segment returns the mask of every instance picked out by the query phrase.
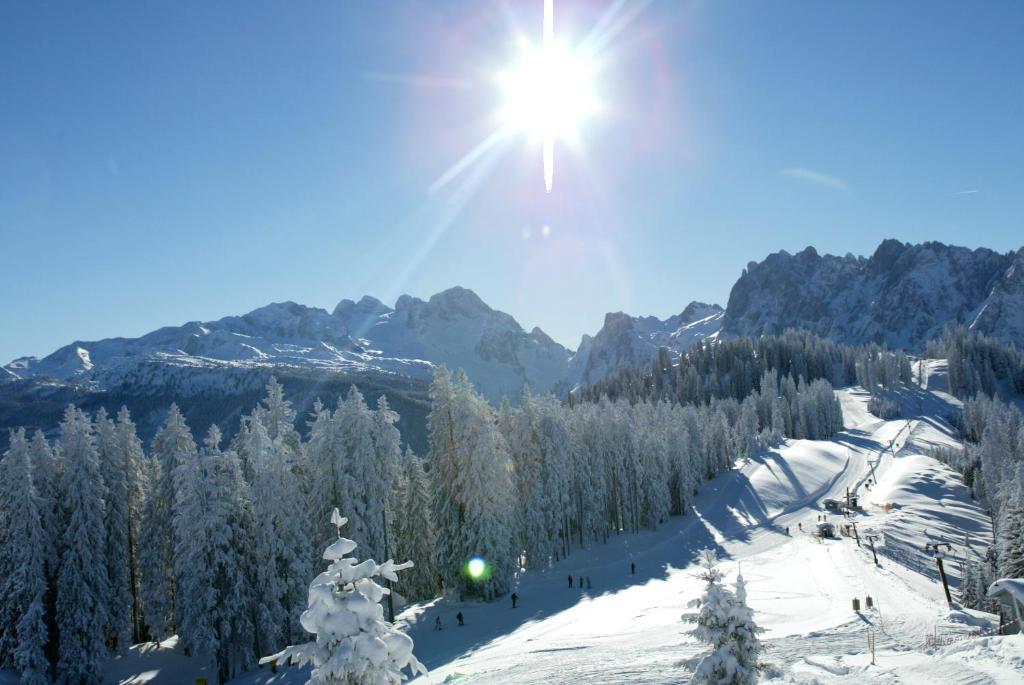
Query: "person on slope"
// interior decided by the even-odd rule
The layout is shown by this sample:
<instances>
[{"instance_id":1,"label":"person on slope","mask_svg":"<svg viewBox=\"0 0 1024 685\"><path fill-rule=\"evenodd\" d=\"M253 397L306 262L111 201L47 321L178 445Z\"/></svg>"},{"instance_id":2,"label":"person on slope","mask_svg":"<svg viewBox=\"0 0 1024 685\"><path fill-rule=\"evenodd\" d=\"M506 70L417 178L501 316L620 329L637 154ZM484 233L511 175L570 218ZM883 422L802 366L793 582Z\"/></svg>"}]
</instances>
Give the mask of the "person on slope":
<instances>
[{"instance_id":1,"label":"person on slope","mask_svg":"<svg viewBox=\"0 0 1024 685\"><path fill-rule=\"evenodd\" d=\"M511 596L512 608L516 608L517 603L518 599L518 596L514 591Z\"/></svg>"},{"instance_id":2,"label":"person on slope","mask_svg":"<svg viewBox=\"0 0 1024 685\"><path fill-rule=\"evenodd\" d=\"M464 626L464 617L461 611L457 613L456 617L459 626Z\"/></svg>"},{"instance_id":3,"label":"person on slope","mask_svg":"<svg viewBox=\"0 0 1024 685\"><path fill-rule=\"evenodd\" d=\"M568 575L568 587L571 588L573 587L573 577L572 575Z\"/></svg>"},{"instance_id":4,"label":"person on slope","mask_svg":"<svg viewBox=\"0 0 1024 685\"><path fill-rule=\"evenodd\" d=\"M441 617L437 616L435 620L435 630L439 631L442 630L442 624Z\"/></svg>"}]
</instances>

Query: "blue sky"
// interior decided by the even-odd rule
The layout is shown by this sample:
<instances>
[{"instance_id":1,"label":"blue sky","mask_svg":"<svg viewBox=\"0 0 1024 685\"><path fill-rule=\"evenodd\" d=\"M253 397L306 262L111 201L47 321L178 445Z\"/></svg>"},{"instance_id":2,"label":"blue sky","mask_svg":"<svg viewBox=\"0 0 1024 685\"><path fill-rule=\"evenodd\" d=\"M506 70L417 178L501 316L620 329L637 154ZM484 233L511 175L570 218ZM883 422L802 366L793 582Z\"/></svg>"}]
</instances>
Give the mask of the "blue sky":
<instances>
[{"instance_id":1,"label":"blue sky","mask_svg":"<svg viewBox=\"0 0 1024 685\"><path fill-rule=\"evenodd\" d=\"M597 331L607 310L668 316L695 299L722 303L745 264L779 249L868 254L887 236L910 242L937 240L1004 251L1024 245L1024 87L1024 2L658 2L620 7L621 29L607 42L594 86L603 107L582 129L579 149L556 148L556 187L544 193L538 145L516 139L437 193L428 190L452 165L494 130L500 97L493 77L514 57L517 30L539 40L542 2L423 2L4 3L0 9L0 286L5 312L0 359L47 354L70 340L141 334L157 327L242 313L272 301L292 300L331 309L338 300L372 294L390 303L403 292L422 297L456 284L472 288L488 303L574 347L582 333ZM555 34L580 41L596 25L612 3L555 1Z\"/></svg>"}]
</instances>

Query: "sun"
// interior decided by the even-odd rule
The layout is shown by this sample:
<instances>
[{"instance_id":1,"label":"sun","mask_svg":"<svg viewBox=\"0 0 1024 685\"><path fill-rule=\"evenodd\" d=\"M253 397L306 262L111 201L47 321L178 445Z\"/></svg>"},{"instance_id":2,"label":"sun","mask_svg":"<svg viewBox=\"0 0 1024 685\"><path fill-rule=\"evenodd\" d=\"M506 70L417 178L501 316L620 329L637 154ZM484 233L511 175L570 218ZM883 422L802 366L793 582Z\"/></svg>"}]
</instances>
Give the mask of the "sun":
<instances>
[{"instance_id":1,"label":"sun","mask_svg":"<svg viewBox=\"0 0 1024 685\"><path fill-rule=\"evenodd\" d=\"M524 41L520 61L498 76L503 96L502 119L504 123L538 141L552 135L559 138L573 138L577 137L579 124L597 108L592 88L592 70L586 61L574 55L560 44L539 48Z\"/></svg>"},{"instance_id":2,"label":"sun","mask_svg":"<svg viewBox=\"0 0 1024 685\"><path fill-rule=\"evenodd\" d=\"M556 139L577 142L580 124L597 110L598 104L593 89L594 64L578 52L555 40L553 26L553 2L545 0L544 41L539 47L521 37L518 60L498 76L503 103L500 113L503 125L514 131L527 135L531 140L543 143L545 184L547 191L551 191L554 167L554 144Z\"/></svg>"}]
</instances>

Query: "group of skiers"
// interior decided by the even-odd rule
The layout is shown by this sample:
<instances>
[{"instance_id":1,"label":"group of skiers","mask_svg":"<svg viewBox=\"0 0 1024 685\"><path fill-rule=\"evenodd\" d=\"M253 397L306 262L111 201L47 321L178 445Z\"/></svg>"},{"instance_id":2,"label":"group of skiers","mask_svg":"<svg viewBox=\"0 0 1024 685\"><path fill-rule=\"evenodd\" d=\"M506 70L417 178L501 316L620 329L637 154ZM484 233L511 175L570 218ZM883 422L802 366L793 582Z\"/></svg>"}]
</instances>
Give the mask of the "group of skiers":
<instances>
[{"instance_id":1,"label":"group of skiers","mask_svg":"<svg viewBox=\"0 0 1024 685\"><path fill-rule=\"evenodd\" d=\"M577 580L579 589L589 589L592 587L591 582L589 576L578 576ZM568 587L573 589L574 583L574 579L572 575L568 575Z\"/></svg>"},{"instance_id":2,"label":"group of skiers","mask_svg":"<svg viewBox=\"0 0 1024 685\"><path fill-rule=\"evenodd\" d=\"M571 574L567 576L568 588L574 588L574 582L579 589L592 589L592 583L589 576L578 576L575 578ZM435 618L434 629L438 631L443 629L442 617L438 616ZM510 596L512 608L516 608L518 603L519 597L517 593L513 592ZM464 626L464 616L460 610L455 617L459 626ZM635 575L636 571L636 563L630 562L630 573ZM786 532L789 532L787 527Z\"/></svg>"},{"instance_id":3,"label":"group of skiers","mask_svg":"<svg viewBox=\"0 0 1024 685\"><path fill-rule=\"evenodd\" d=\"M443 629L443 623L441 617L437 616L435 619L434 628L438 632ZM465 625L464 616L460 610L455 616L457 623L460 627ZM517 593L513 592L510 597L512 604L512 609L516 608L519 598Z\"/></svg>"},{"instance_id":4,"label":"group of skiers","mask_svg":"<svg viewBox=\"0 0 1024 685\"><path fill-rule=\"evenodd\" d=\"M437 616L435 619L434 629L439 631L443 629L442 620L440 616ZM465 626L464 617L461 611L456 614L456 618L458 626Z\"/></svg>"}]
</instances>

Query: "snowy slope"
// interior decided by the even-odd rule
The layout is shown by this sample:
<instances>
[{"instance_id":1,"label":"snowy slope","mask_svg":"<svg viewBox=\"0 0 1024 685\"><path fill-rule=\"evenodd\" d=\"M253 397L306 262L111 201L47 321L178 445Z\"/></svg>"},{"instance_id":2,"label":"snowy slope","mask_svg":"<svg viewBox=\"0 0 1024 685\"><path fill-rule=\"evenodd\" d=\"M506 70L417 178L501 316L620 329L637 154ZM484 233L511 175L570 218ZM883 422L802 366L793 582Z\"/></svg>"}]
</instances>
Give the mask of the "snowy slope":
<instances>
[{"instance_id":1,"label":"snowy slope","mask_svg":"<svg viewBox=\"0 0 1024 685\"><path fill-rule=\"evenodd\" d=\"M701 592L693 567L699 549L714 548L723 559L728 581L742 568L757 621L766 629L764 659L775 666L764 682L847 683L1020 683L1024 678L1024 637L971 638L971 634L990 625L990 615L947 608L940 584L928 573L918 573L912 553L905 564L882 553L880 568L873 565L869 550L846 537L820 541L806 533L822 514L821 501L858 487L865 499L893 499L902 505L886 515L869 501L855 518L861 531L876 529L883 537L883 550L894 540L921 538L927 528L936 538L954 524L967 527L972 545L991 537L984 514L947 468L921 453L931 445L955 443L955 437L941 416L948 406L939 394L909 392L909 403L922 408L908 420L882 421L866 412L867 394L856 389L839 390L847 429L831 441L790 441L776 450L744 462L703 488L690 515L670 520L658 530L619 536L602 545L577 552L547 571L524 573L515 582L521 605L513 611L507 599L491 603L461 603L449 598L409 607L399 616L416 642L416 654L432 671L414 683L680 683L688 680L679 661L700 652L679 619L689 601ZM136 655L112 663L107 682L190 683L194 670L170 649L147 658ZM304 683L305 672L291 669L273 676L264 669L234 681L240 685ZM924 647L930 633L961 642L936 650ZM590 577L591 589L567 588L568 575ZM854 613L850 601L872 596L875 608ZM868 630L877 634L876 666L866 649ZM463 612L467 625L458 628L454 615ZM870 477L878 480L869 493L863 485ZM126 680L128 673L146 673L138 680ZM445 629L432 629L439 615Z\"/></svg>"},{"instance_id":2,"label":"snowy slope","mask_svg":"<svg viewBox=\"0 0 1024 685\"><path fill-rule=\"evenodd\" d=\"M594 336L584 335L569 364L567 384L569 388L584 387L603 379L623 367L645 365L656 358L659 346L667 348L673 359L700 340L716 338L724 315L721 306L692 301L681 313L662 320L652 317L633 317L621 312L607 314L601 330Z\"/></svg>"},{"instance_id":3,"label":"snowy slope","mask_svg":"<svg viewBox=\"0 0 1024 685\"><path fill-rule=\"evenodd\" d=\"M435 670L419 682L526 683L674 683L685 681L677 662L699 649L684 633L679 617L700 588L691 570L696 552L703 547L716 548L733 574L741 564L758 620L767 630L768 660L783 665L781 678L813 678L825 683L863 680L865 668L878 679L901 678L900 682L930 682L936 672L946 672L957 682L1019 682L1023 673L998 640L969 661L921 650L928 631L965 635L986 622L983 616L947 610L940 586L931 578L883 558L881 569L874 566L866 549L845 538L822 543L798 530L812 527L821 511L819 504L826 496L839 497L865 480L875 470L885 481L914 487L913 465L928 464L921 489L939 476L951 487L954 476L938 463L917 453L917 446L952 440L948 425L922 420L909 439L905 421L880 421L867 413L864 392L841 391L848 430L830 442L791 441L779 450L743 464L739 470L715 480L700 493L692 516L675 519L657 531L613 540L606 546L579 552L546 573L524 574L518 588L522 606L513 612L508 605L461 605L447 600L407 612L419 655ZM971 520L978 540L990 536L984 515L961 488L934 502L904 499L917 510L916 521L888 520L868 508L859 518L861 526L875 525L893 535L924 525L937 531L952 520ZM879 667L869 667L863 658L868 628L879 631ZM468 626L436 632L429 629L436 614L448 621L461 608ZM591 576L593 590L567 589L566 574ZM872 596L878 610L856 614L850 608L850 599ZM899 658L899 677L887 672L886 660ZM638 563L637 576L628 575L629 561ZM953 661L934 667L935 659Z\"/></svg>"},{"instance_id":4,"label":"snowy slope","mask_svg":"<svg viewBox=\"0 0 1024 685\"><path fill-rule=\"evenodd\" d=\"M494 401L506 394L518 396L524 384L545 392L565 378L570 353L538 329L526 333L510 315L489 308L472 291L456 287L432 296L428 301L402 295L393 309L368 296L357 302L345 299L331 312L290 302L272 304L240 316L163 328L138 338L114 338L91 342L73 342L42 359L22 358L7 364L4 376L63 378L103 389L146 384L152 375L194 375L177 369L214 369L289 368L427 379L437 363L464 369L484 394Z\"/></svg>"}]
</instances>

